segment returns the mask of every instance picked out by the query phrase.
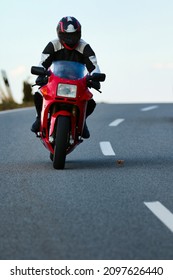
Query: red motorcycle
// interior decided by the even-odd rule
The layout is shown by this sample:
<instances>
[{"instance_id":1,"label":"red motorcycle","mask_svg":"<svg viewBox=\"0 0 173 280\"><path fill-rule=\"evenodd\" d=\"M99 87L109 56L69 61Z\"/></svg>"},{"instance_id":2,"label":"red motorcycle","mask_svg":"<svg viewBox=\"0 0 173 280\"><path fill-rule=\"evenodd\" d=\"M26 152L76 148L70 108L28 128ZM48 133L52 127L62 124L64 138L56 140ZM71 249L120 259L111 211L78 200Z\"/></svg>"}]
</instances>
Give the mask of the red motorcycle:
<instances>
[{"instance_id":1,"label":"red motorcycle","mask_svg":"<svg viewBox=\"0 0 173 280\"><path fill-rule=\"evenodd\" d=\"M53 167L56 169L64 169L65 165L66 155L73 151L73 149L83 141L82 135L85 122L87 103L93 96L87 87L94 88L99 91L99 82L104 81L106 76L102 73L94 73L91 75L87 74L86 67L82 64L77 62L63 61L57 61L52 64L51 68L47 70L39 66L32 66L31 73L35 75L39 75L39 82L35 85L41 85L40 90L43 96L43 101L40 132L37 133L37 137L39 137L44 145L50 152L50 157L53 162Z\"/></svg>"}]
</instances>

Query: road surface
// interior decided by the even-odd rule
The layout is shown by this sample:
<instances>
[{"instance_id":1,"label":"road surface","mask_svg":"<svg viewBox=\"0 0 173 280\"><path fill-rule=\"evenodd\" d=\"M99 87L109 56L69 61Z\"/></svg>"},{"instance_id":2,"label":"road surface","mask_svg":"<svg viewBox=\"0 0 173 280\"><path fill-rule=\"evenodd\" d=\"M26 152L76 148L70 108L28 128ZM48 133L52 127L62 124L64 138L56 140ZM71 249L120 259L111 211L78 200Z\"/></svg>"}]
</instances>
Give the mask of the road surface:
<instances>
[{"instance_id":1,"label":"road surface","mask_svg":"<svg viewBox=\"0 0 173 280\"><path fill-rule=\"evenodd\" d=\"M49 153L29 129L35 117L35 110L31 108L0 113L0 259L43 260L55 259L60 260L80 260L133 259L173 259L173 104L98 104L94 113L89 117L88 121L91 137L80 145L67 158L65 170L54 170L49 157Z\"/></svg>"}]
</instances>

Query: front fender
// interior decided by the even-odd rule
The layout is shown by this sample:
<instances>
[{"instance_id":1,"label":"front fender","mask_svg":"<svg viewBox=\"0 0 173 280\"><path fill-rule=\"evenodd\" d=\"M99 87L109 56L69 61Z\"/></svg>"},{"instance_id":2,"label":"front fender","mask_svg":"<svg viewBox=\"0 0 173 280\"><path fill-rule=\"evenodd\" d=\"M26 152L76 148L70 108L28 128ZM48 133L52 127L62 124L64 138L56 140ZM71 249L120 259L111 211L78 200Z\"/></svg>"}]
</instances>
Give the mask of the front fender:
<instances>
[{"instance_id":1,"label":"front fender","mask_svg":"<svg viewBox=\"0 0 173 280\"><path fill-rule=\"evenodd\" d=\"M49 135L52 135L54 130L55 124L57 117L61 115L62 116L69 116L70 117L71 116L70 112L64 110L60 110L62 111L59 111L55 113L51 116L50 129Z\"/></svg>"}]
</instances>

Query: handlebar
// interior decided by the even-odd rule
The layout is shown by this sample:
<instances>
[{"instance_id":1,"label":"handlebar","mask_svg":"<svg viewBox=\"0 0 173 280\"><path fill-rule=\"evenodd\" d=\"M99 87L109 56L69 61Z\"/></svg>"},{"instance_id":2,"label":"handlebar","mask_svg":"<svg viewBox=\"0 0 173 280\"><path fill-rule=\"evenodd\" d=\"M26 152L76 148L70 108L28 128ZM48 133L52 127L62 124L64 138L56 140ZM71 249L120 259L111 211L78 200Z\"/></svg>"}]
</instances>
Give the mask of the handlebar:
<instances>
[{"instance_id":1,"label":"handlebar","mask_svg":"<svg viewBox=\"0 0 173 280\"><path fill-rule=\"evenodd\" d=\"M94 74L89 74L86 79L87 81L87 86L90 87L91 87L99 91L100 87L100 82L101 82L105 81L106 77L107 76L103 73L92 73ZM37 77L40 78L39 81L36 82L36 85L39 85L46 84L48 80L46 79L45 81L46 75L47 77L51 75L51 71L50 70L46 70L44 67L38 66L32 66L31 68L31 72L32 74L40 76L41 77ZM44 81L42 80L43 78L44 80Z\"/></svg>"},{"instance_id":2,"label":"handlebar","mask_svg":"<svg viewBox=\"0 0 173 280\"><path fill-rule=\"evenodd\" d=\"M50 76L51 75L51 71L47 70L43 67L37 66L32 66L31 69L31 74L42 76Z\"/></svg>"},{"instance_id":3,"label":"handlebar","mask_svg":"<svg viewBox=\"0 0 173 280\"><path fill-rule=\"evenodd\" d=\"M107 76L103 73L94 73L90 75L88 75L87 80L90 81L102 82L105 81L106 77Z\"/></svg>"},{"instance_id":4,"label":"handlebar","mask_svg":"<svg viewBox=\"0 0 173 280\"><path fill-rule=\"evenodd\" d=\"M106 75L103 73L94 73L87 76L87 86L91 88L93 88L101 93L100 88L100 82L101 82L105 81Z\"/></svg>"}]
</instances>

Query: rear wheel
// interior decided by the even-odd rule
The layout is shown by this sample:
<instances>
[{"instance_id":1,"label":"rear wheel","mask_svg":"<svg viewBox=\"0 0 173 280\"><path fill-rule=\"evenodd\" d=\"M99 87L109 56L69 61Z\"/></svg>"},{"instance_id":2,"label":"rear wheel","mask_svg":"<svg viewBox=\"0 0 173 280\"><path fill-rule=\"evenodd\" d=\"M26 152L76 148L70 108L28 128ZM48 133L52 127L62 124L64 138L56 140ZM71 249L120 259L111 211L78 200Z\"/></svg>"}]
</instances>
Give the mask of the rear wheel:
<instances>
[{"instance_id":1,"label":"rear wheel","mask_svg":"<svg viewBox=\"0 0 173 280\"><path fill-rule=\"evenodd\" d=\"M66 152L68 144L70 128L70 118L65 116L59 116L57 121L56 136L55 141L55 145L53 159L53 167L56 169L64 169L65 165L66 156Z\"/></svg>"}]
</instances>

